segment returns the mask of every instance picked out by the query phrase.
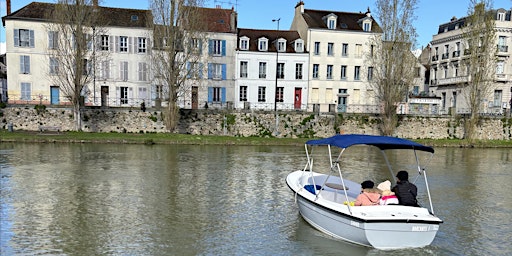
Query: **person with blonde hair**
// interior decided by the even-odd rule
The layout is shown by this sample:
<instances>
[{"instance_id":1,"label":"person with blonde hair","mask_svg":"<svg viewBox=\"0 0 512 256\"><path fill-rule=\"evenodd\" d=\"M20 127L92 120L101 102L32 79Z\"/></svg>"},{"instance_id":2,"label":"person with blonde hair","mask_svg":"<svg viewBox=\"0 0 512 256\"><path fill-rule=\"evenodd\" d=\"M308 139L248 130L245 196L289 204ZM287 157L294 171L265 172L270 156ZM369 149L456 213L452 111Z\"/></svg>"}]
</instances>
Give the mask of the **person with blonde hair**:
<instances>
[{"instance_id":1,"label":"person with blonde hair","mask_svg":"<svg viewBox=\"0 0 512 256\"><path fill-rule=\"evenodd\" d=\"M388 205L399 204L399 201L394 192L391 191L391 183L388 179L377 186L377 187L381 192L380 205Z\"/></svg>"}]
</instances>

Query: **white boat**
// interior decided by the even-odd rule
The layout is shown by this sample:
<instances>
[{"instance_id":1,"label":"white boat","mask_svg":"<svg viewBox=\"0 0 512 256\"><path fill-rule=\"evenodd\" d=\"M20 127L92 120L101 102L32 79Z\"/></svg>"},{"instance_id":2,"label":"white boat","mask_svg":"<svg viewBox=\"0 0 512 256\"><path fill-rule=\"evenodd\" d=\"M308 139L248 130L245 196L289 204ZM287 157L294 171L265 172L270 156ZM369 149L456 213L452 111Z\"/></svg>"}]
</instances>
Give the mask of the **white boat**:
<instances>
[{"instance_id":1,"label":"white boat","mask_svg":"<svg viewBox=\"0 0 512 256\"><path fill-rule=\"evenodd\" d=\"M389 249L416 248L430 245L434 239L440 225L443 221L435 215L430 194L425 167L420 166L418 153L432 158L435 149L412 141L393 137L349 134L343 135L339 134L329 138L307 141L305 146L307 162L303 170L299 170L289 174L286 179L287 185L295 194L295 199L301 216L311 225L317 229L337 239L341 239L352 243L384 250ZM347 148L357 145L365 145L377 147L382 153L392 178L395 182L394 164L390 163L386 152L390 150L410 150L414 153L417 177L423 176L427 196L429 208L398 205L358 206L351 206L349 202L353 202L361 191L360 182L355 182L344 178L341 166L342 156ZM320 146L327 149L321 159L329 161L330 170L314 171L314 156L316 160ZM315 147L315 155L311 154Z\"/></svg>"}]
</instances>

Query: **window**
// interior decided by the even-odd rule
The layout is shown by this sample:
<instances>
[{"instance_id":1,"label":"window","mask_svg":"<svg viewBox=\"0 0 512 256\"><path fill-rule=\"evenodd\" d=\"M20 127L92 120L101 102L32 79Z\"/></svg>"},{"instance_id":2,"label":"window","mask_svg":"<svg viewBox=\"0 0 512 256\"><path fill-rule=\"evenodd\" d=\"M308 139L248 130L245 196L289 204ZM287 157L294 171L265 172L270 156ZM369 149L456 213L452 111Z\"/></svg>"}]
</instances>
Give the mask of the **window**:
<instances>
[{"instance_id":1,"label":"window","mask_svg":"<svg viewBox=\"0 0 512 256\"><path fill-rule=\"evenodd\" d=\"M147 48L146 42L146 38L144 37L138 37L138 53L146 53L146 46Z\"/></svg>"},{"instance_id":2,"label":"window","mask_svg":"<svg viewBox=\"0 0 512 256\"><path fill-rule=\"evenodd\" d=\"M196 38L192 38L190 41L190 47L189 52L196 53L202 53L202 43L201 39Z\"/></svg>"},{"instance_id":3,"label":"window","mask_svg":"<svg viewBox=\"0 0 512 256\"><path fill-rule=\"evenodd\" d=\"M277 42L277 50L280 52L285 52L286 50L286 42L281 40Z\"/></svg>"},{"instance_id":4,"label":"window","mask_svg":"<svg viewBox=\"0 0 512 256\"><path fill-rule=\"evenodd\" d=\"M315 55L319 55L320 53L320 42L315 42L314 45L314 53Z\"/></svg>"},{"instance_id":5,"label":"window","mask_svg":"<svg viewBox=\"0 0 512 256\"><path fill-rule=\"evenodd\" d=\"M347 57L348 55L348 44L344 43L343 45L342 43L342 55L343 57Z\"/></svg>"},{"instance_id":6,"label":"window","mask_svg":"<svg viewBox=\"0 0 512 256\"><path fill-rule=\"evenodd\" d=\"M21 83L21 93L20 91L21 96L20 100L31 100L31 84L29 83Z\"/></svg>"},{"instance_id":7,"label":"window","mask_svg":"<svg viewBox=\"0 0 512 256\"><path fill-rule=\"evenodd\" d=\"M129 80L128 79L128 63L127 61L124 61L120 62L120 80L125 81Z\"/></svg>"},{"instance_id":8,"label":"window","mask_svg":"<svg viewBox=\"0 0 512 256\"><path fill-rule=\"evenodd\" d=\"M248 90L247 86L240 86L240 90L239 99L241 101L247 101L247 88Z\"/></svg>"},{"instance_id":9,"label":"window","mask_svg":"<svg viewBox=\"0 0 512 256\"><path fill-rule=\"evenodd\" d=\"M266 74L267 64L266 62L259 62L259 78L266 78Z\"/></svg>"},{"instance_id":10,"label":"window","mask_svg":"<svg viewBox=\"0 0 512 256\"><path fill-rule=\"evenodd\" d=\"M20 73L23 74L30 74L30 56L25 55L21 55L20 58Z\"/></svg>"},{"instance_id":11,"label":"window","mask_svg":"<svg viewBox=\"0 0 512 256\"><path fill-rule=\"evenodd\" d=\"M354 73L354 80L360 80L360 66L355 66Z\"/></svg>"},{"instance_id":12,"label":"window","mask_svg":"<svg viewBox=\"0 0 512 256\"><path fill-rule=\"evenodd\" d=\"M58 74L58 62L56 58L54 57L50 57L50 74L53 75Z\"/></svg>"},{"instance_id":13,"label":"window","mask_svg":"<svg viewBox=\"0 0 512 256\"><path fill-rule=\"evenodd\" d=\"M508 48L506 44L506 37L504 36L499 36L498 41L498 51L502 52L506 52L508 51L507 47Z\"/></svg>"},{"instance_id":14,"label":"window","mask_svg":"<svg viewBox=\"0 0 512 256\"><path fill-rule=\"evenodd\" d=\"M284 87L277 87L276 96L276 102L284 102Z\"/></svg>"},{"instance_id":15,"label":"window","mask_svg":"<svg viewBox=\"0 0 512 256\"><path fill-rule=\"evenodd\" d=\"M128 37L126 36L120 36L119 39L119 52L128 52Z\"/></svg>"},{"instance_id":16,"label":"window","mask_svg":"<svg viewBox=\"0 0 512 256\"><path fill-rule=\"evenodd\" d=\"M494 93L494 99L493 104L495 107L499 107L501 106L502 98L502 90L495 90Z\"/></svg>"},{"instance_id":17,"label":"window","mask_svg":"<svg viewBox=\"0 0 512 256\"><path fill-rule=\"evenodd\" d=\"M285 75L284 76L285 69L284 71L285 65L284 63L278 63L277 68L277 78L280 79L284 79Z\"/></svg>"},{"instance_id":18,"label":"window","mask_svg":"<svg viewBox=\"0 0 512 256\"><path fill-rule=\"evenodd\" d=\"M314 79L318 79L319 65L320 64L313 64L313 73L312 75Z\"/></svg>"},{"instance_id":19,"label":"window","mask_svg":"<svg viewBox=\"0 0 512 256\"><path fill-rule=\"evenodd\" d=\"M258 88L258 102L265 102L266 100L266 87L260 86Z\"/></svg>"},{"instance_id":20,"label":"window","mask_svg":"<svg viewBox=\"0 0 512 256\"><path fill-rule=\"evenodd\" d=\"M356 44L355 53L355 57L358 58L362 58L363 54L362 48L362 44Z\"/></svg>"},{"instance_id":21,"label":"window","mask_svg":"<svg viewBox=\"0 0 512 256\"><path fill-rule=\"evenodd\" d=\"M497 17L498 20L500 21L504 21L505 19L505 13L501 12L498 12Z\"/></svg>"},{"instance_id":22,"label":"window","mask_svg":"<svg viewBox=\"0 0 512 256\"><path fill-rule=\"evenodd\" d=\"M448 66L443 66L443 78L448 78Z\"/></svg>"},{"instance_id":23,"label":"window","mask_svg":"<svg viewBox=\"0 0 512 256\"><path fill-rule=\"evenodd\" d=\"M210 54L214 55L215 56L224 56L225 54L225 41L216 39L212 40L210 40Z\"/></svg>"},{"instance_id":24,"label":"window","mask_svg":"<svg viewBox=\"0 0 512 256\"><path fill-rule=\"evenodd\" d=\"M332 77L333 65L327 65L327 69L326 78L328 79L332 79Z\"/></svg>"},{"instance_id":25,"label":"window","mask_svg":"<svg viewBox=\"0 0 512 256\"><path fill-rule=\"evenodd\" d=\"M342 80L346 80L347 71L347 67L346 65L342 65L341 68L341 78Z\"/></svg>"},{"instance_id":26,"label":"window","mask_svg":"<svg viewBox=\"0 0 512 256\"><path fill-rule=\"evenodd\" d=\"M23 29L14 29L14 47L34 47L34 32L33 30Z\"/></svg>"},{"instance_id":27,"label":"window","mask_svg":"<svg viewBox=\"0 0 512 256\"><path fill-rule=\"evenodd\" d=\"M91 70L91 65L90 65L91 63L87 60L89 59L83 59L82 66L82 74L85 76L89 75Z\"/></svg>"},{"instance_id":28,"label":"window","mask_svg":"<svg viewBox=\"0 0 512 256\"><path fill-rule=\"evenodd\" d=\"M302 40L297 40L295 43L295 51L298 52L303 52L304 49L303 48L304 46Z\"/></svg>"},{"instance_id":29,"label":"window","mask_svg":"<svg viewBox=\"0 0 512 256\"><path fill-rule=\"evenodd\" d=\"M128 87L120 87L120 103L123 104L128 104Z\"/></svg>"},{"instance_id":30,"label":"window","mask_svg":"<svg viewBox=\"0 0 512 256\"><path fill-rule=\"evenodd\" d=\"M248 50L249 48L249 40L246 38L242 38L241 40L240 38L240 43L239 48L242 50Z\"/></svg>"},{"instance_id":31,"label":"window","mask_svg":"<svg viewBox=\"0 0 512 256\"><path fill-rule=\"evenodd\" d=\"M371 30L371 23L369 22L364 22L363 25L363 30L367 32Z\"/></svg>"},{"instance_id":32,"label":"window","mask_svg":"<svg viewBox=\"0 0 512 256\"><path fill-rule=\"evenodd\" d=\"M296 63L296 72L295 72L296 74L295 79L303 79L303 64L301 63Z\"/></svg>"},{"instance_id":33,"label":"window","mask_svg":"<svg viewBox=\"0 0 512 256\"><path fill-rule=\"evenodd\" d=\"M268 39L264 38L262 38L258 40L258 50L261 51L267 51L268 49Z\"/></svg>"},{"instance_id":34,"label":"window","mask_svg":"<svg viewBox=\"0 0 512 256\"><path fill-rule=\"evenodd\" d=\"M103 51L108 51L109 49L109 36L107 35L101 35L101 39L100 37L101 42L100 49Z\"/></svg>"},{"instance_id":35,"label":"window","mask_svg":"<svg viewBox=\"0 0 512 256\"><path fill-rule=\"evenodd\" d=\"M48 48L51 49L57 49L58 47L58 32L56 31L48 31Z\"/></svg>"},{"instance_id":36,"label":"window","mask_svg":"<svg viewBox=\"0 0 512 256\"><path fill-rule=\"evenodd\" d=\"M415 74L414 72L415 76L416 77L420 77L421 75L421 68L420 67L416 67L415 70ZM453 64L456 65L458 64Z\"/></svg>"},{"instance_id":37,"label":"window","mask_svg":"<svg viewBox=\"0 0 512 256\"><path fill-rule=\"evenodd\" d=\"M248 74L247 75L248 69L248 62L246 61L241 61L240 64L240 77L243 78L247 78Z\"/></svg>"},{"instance_id":38,"label":"window","mask_svg":"<svg viewBox=\"0 0 512 256\"><path fill-rule=\"evenodd\" d=\"M331 29L335 29L336 26L335 25L336 20L332 19L329 19L328 22L328 28Z\"/></svg>"},{"instance_id":39,"label":"window","mask_svg":"<svg viewBox=\"0 0 512 256\"><path fill-rule=\"evenodd\" d=\"M334 55L333 48L334 48L334 44L332 43L328 43L327 51L327 55L332 56Z\"/></svg>"},{"instance_id":40,"label":"window","mask_svg":"<svg viewBox=\"0 0 512 256\"><path fill-rule=\"evenodd\" d=\"M209 71L208 78L211 79L220 80L224 80L225 78L225 74L226 64L212 63L210 63L209 66L208 73Z\"/></svg>"},{"instance_id":41,"label":"window","mask_svg":"<svg viewBox=\"0 0 512 256\"><path fill-rule=\"evenodd\" d=\"M502 61L498 61L497 64L496 70L496 74L503 74L504 72L504 62Z\"/></svg>"},{"instance_id":42,"label":"window","mask_svg":"<svg viewBox=\"0 0 512 256\"><path fill-rule=\"evenodd\" d=\"M368 72L367 77L368 81L372 81L373 79L373 67L368 67Z\"/></svg>"},{"instance_id":43,"label":"window","mask_svg":"<svg viewBox=\"0 0 512 256\"><path fill-rule=\"evenodd\" d=\"M374 55L374 45L370 45L370 57L373 57Z\"/></svg>"},{"instance_id":44,"label":"window","mask_svg":"<svg viewBox=\"0 0 512 256\"><path fill-rule=\"evenodd\" d=\"M147 78L148 68L148 64L144 62L140 62L139 64L138 62L138 80L141 81L147 81L148 77Z\"/></svg>"},{"instance_id":45,"label":"window","mask_svg":"<svg viewBox=\"0 0 512 256\"><path fill-rule=\"evenodd\" d=\"M212 101L215 102L222 102L222 88L220 87L213 87L212 90L213 91L212 94Z\"/></svg>"}]
</instances>

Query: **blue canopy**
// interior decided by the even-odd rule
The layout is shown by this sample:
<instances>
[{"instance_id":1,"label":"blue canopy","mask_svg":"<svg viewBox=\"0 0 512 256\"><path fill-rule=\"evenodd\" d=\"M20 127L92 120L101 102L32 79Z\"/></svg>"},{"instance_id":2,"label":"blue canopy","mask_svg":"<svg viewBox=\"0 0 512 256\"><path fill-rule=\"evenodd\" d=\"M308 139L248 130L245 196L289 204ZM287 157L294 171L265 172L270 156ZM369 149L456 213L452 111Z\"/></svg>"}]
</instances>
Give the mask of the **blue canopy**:
<instances>
[{"instance_id":1,"label":"blue canopy","mask_svg":"<svg viewBox=\"0 0 512 256\"><path fill-rule=\"evenodd\" d=\"M306 141L306 145L328 145L335 146L341 148L347 148L354 145L368 145L375 146L382 150L393 149L410 149L424 151L434 153L434 148L427 146L408 140L394 137L371 135L349 134L340 134L327 138Z\"/></svg>"}]
</instances>

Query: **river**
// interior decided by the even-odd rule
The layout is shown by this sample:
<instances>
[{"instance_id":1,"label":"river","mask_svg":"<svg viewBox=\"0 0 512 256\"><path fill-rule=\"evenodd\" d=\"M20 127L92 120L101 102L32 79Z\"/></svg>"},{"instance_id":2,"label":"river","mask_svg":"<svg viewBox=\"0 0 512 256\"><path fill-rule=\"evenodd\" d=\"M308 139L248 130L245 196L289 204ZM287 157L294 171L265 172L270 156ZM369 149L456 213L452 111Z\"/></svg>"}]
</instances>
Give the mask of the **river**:
<instances>
[{"instance_id":1,"label":"river","mask_svg":"<svg viewBox=\"0 0 512 256\"><path fill-rule=\"evenodd\" d=\"M291 171L302 168L305 163L303 147L287 146L240 146L65 144L0 143L0 255L413 255L512 255L512 226L512 194L508 190L512 183L511 173L512 149L481 149L437 148L434 158L428 163L427 170L436 215L444 220L433 243L428 247L408 250L384 251L358 246L332 239L311 227L299 215L291 193L285 183L285 177ZM348 163L354 166L370 167L367 171L352 174L354 180L381 177L379 171L370 164L377 158L371 150L356 148L356 157Z\"/></svg>"}]
</instances>

